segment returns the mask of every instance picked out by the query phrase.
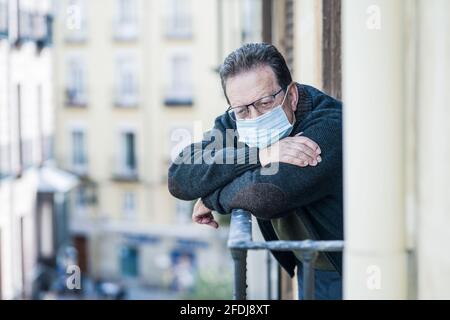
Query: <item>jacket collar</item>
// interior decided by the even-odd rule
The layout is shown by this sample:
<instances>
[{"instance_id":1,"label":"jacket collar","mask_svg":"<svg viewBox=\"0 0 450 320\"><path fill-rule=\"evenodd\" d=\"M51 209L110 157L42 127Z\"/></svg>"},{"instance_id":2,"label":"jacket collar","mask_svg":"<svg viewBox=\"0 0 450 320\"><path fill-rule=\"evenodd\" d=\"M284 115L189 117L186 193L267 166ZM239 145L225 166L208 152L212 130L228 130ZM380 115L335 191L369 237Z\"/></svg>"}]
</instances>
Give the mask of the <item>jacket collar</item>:
<instances>
[{"instance_id":1,"label":"jacket collar","mask_svg":"<svg viewBox=\"0 0 450 320\"><path fill-rule=\"evenodd\" d=\"M312 110L313 108L313 103L311 94L309 93L304 85L297 83L296 84L298 91L298 100L297 109L295 113L296 121L295 125L294 126L294 132L296 128Z\"/></svg>"}]
</instances>

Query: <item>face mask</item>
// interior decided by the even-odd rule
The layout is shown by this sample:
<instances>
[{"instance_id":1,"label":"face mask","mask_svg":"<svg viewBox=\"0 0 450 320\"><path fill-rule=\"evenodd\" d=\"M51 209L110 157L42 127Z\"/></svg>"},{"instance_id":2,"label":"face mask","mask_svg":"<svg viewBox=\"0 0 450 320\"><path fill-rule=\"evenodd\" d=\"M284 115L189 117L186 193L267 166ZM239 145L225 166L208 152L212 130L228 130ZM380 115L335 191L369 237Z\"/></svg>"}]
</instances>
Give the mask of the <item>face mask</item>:
<instances>
[{"instance_id":1,"label":"face mask","mask_svg":"<svg viewBox=\"0 0 450 320\"><path fill-rule=\"evenodd\" d=\"M276 107L272 110L254 119L244 120L236 120L237 128L239 136L239 141L245 143L250 147L256 147L260 149L266 148L284 138L290 135L293 129L293 125L289 121L283 108L284 99L282 104Z\"/></svg>"}]
</instances>

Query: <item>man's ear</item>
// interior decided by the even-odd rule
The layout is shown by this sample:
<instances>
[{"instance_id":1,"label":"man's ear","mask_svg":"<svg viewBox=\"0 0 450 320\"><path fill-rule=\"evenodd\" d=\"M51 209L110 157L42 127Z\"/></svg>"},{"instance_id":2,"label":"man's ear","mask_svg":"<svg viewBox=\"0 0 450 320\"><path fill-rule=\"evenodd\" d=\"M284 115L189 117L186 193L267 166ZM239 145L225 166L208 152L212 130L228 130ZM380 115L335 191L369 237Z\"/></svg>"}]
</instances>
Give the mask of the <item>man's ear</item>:
<instances>
[{"instance_id":1,"label":"man's ear","mask_svg":"<svg viewBox=\"0 0 450 320\"><path fill-rule=\"evenodd\" d=\"M297 111L298 100L299 96L297 85L294 83L292 83L289 89L288 96L289 100L289 105L292 111L295 112Z\"/></svg>"}]
</instances>

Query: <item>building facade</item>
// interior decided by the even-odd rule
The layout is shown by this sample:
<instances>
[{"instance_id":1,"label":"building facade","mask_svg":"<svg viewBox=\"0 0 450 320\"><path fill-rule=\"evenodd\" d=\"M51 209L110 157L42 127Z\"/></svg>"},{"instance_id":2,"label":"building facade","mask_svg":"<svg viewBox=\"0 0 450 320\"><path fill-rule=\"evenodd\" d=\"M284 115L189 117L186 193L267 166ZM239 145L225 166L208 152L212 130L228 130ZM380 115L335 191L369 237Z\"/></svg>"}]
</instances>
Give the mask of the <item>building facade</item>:
<instances>
[{"instance_id":1,"label":"building facade","mask_svg":"<svg viewBox=\"0 0 450 320\"><path fill-rule=\"evenodd\" d=\"M50 270L55 270L58 251L67 244L66 217L68 213L66 209L71 189L76 185L76 178L56 168L53 160L54 122L52 50L52 29L53 13L51 1L44 0L34 1L24 1L2 0L0 4L0 171L0 298L5 299L28 298L34 297L37 289L43 285L50 285L52 280L42 281L46 277L53 279Z\"/></svg>"},{"instance_id":2,"label":"building facade","mask_svg":"<svg viewBox=\"0 0 450 320\"><path fill-rule=\"evenodd\" d=\"M56 128L56 157L61 167L77 175L84 183L73 199L74 208L71 223L74 244L78 249L81 269L93 279L108 279L142 284L149 287L189 287L194 285L188 275L181 280L178 269L189 268L187 274L200 275L204 272L231 275L229 255L226 246L227 228L217 231L191 224L192 203L174 199L167 191L167 170L172 156L185 144L201 139L203 132L212 128L215 117L227 108L217 71L227 52L241 45L243 40L258 37L252 25L243 26L242 6L246 5L248 14L253 14L252 7L256 1L219 1L183 0L158 1L132 0L59 1L54 31L56 52L55 56Z\"/></svg>"}]
</instances>

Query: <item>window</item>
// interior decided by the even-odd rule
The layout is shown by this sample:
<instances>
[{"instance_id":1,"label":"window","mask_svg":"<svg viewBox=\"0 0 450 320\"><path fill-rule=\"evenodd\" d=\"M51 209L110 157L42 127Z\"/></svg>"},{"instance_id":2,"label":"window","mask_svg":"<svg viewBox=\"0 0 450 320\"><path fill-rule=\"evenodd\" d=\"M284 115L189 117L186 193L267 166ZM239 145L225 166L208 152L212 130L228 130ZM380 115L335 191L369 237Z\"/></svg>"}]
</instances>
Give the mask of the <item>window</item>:
<instances>
[{"instance_id":1,"label":"window","mask_svg":"<svg viewBox=\"0 0 450 320\"><path fill-rule=\"evenodd\" d=\"M17 113L18 121L17 134L19 141L19 157L21 169L29 168L36 163L35 151L37 151L36 144L36 118L34 112L30 110L30 106L35 107L35 101L30 99L30 91L31 87L20 83L17 87Z\"/></svg>"},{"instance_id":2,"label":"window","mask_svg":"<svg viewBox=\"0 0 450 320\"><path fill-rule=\"evenodd\" d=\"M129 246L125 245L121 248L120 253L120 260L121 272L122 276L126 277L130 277L133 278L138 276L138 271L139 253L137 248L133 246Z\"/></svg>"},{"instance_id":3,"label":"window","mask_svg":"<svg viewBox=\"0 0 450 320\"><path fill-rule=\"evenodd\" d=\"M41 205L40 212L40 231L39 235L40 245L40 255L45 258L50 258L54 253L54 235L53 220L53 216L52 205L48 201L44 201Z\"/></svg>"},{"instance_id":4,"label":"window","mask_svg":"<svg viewBox=\"0 0 450 320\"><path fill-rule=\"evenodd\" d=\"M174 106L181 105L187 105L189 106L193 104L193 96L192 73L192 62L191 55L186 52L178 52L169 56L168 77L169 75L165 104Z\"/></svg>"},{"instance_id":5,"label":"window","mask_svg":"<svg viewBox=\"0 0 450 320\"><path fill-rule=\"evenodd\" d=\"M33 16L30 8L24 7L19 1L18 18L19 18L18 23L18 40L21 41L29 41L33 39L34 28L33 21Z\"/></svg>"},{"instance_id":6,"label":"window","mask_svg":"<svg viewBox=\"0 0 450 320\"><path fill-rule=\"evenodd\" d=\"M167 36L171 37L180 38L188 38L192 36L192 19L190 10L191 2L190 0L169 0L167 3Z\"/></svg>"},{"instance_id":7,"label":"window","mask_svg":"<svg viewBox=\"0 0 450 320\"><path fill-rule=\"evenodd\" d=\"M116 7L117 9L115 25L115 38L118 40L133 40L137 37L138 21L137 0L116 0Z\"/></svg>"},{"instance_id":8,"label":"window","mask_svg":"<svg viewBox=\"0 0 450 320\"><path fill-rule=\"evenodd\" d=\"M23 153L24 149L23 144L23 135L22 106L22 88L21 84L18 84L16 93L17 93L16 99L17 115L17 144L18 142L17 149L17 160L16 165L17 165L16 169L20 174L23 169L24 165L24 157Z\"/></svg>"},{"instance_id":9,"label":"window","mask_svg":"<svg viewBox=\"0 0 450 320\"><path fill-rule=\"evenodd\" d=\"M68 0L65 15L65 19L61 19L65 22L66 37L67 42L82 42L86 40L87 32L87 19L86 4L86 0Z\"/></svg>"},{"instance_id":10,"label":"window","mask_svg":"<svg viewBox=\"0 0 450 320\"><path fill-rule=\"evenodd\" d=\"M66 97L66 101L67 105L72 106L85 106L86 104L85 74L85 70L84 61L81 57L75 57L75 56L68 59L67 66L67 80Z\"/></svg>"},{"instance_id":11,"label":"window","mask_svg":"<svg viewBox=\"0 0 450 320\"><path fill-rule=\"evenodd\" d=\"M3 143L5 144L0 144L0 179L7 176L11 173L10 170L10 164L9 160L10 152L10 147L9 143Z\"/></svg>"},{"instance_id":12,"label":"window","mask_svg":"<svg viewBox=\"0 0 450 320\"><path fill-rule=\"evenodd\" d=\"M137 180L137 167L136 144L136 136L134 132L130 130L124 130L120 135L120 152L118 162L118 166L115 173L116 178L120 180Z\"/></svg>"},{"instance_id":13,"label":"window","mask_svg":"<svg viewBox=\"0 0 450 320\"><path fill-rule=\"evenodd\" d=\"M131 192L125 192L123 196L123 214L126 219L133 219L136 215L136 200L135 193Z\"/></svg>"},{"instance_id":14,"label":"window","mask_svg":"<svg viewBox=\"0 0 450 320\"><path fill-rule=\"evenodd\" d=\"M117 0L118 2L118 10L119 8L118 15L118 22L122 25L126 25L133 24L135 23L137 18L136 5L136 0Z\"/></svg>"},{"instance_id":15,"label":"window","mask_svg":"<svg viewBox=\"0 0 450 320\"><path fill-rule=\"evenodd\" d=\"M7 38L8 36L8 4L7 0L0 0L0 38Z\"/></svg>"},{"instance_id":16,"label":"window","mask_svg":"<svg viewBox=\"0 0 450 320\"><path fill-rule=\"evenodd\" d=\"M138 33L138 17L137 0L116 0L116 4L117 10L115 23L114 28L114 35L117 40L125 41L126 40L136 40Z\"/></svg>"},{"instance_id":17,"label":"window","mask_svg":"<svg viewBox=\"0 0 450 320\"><path fill-rule=\"evenodd\" d=\"M135 107L138 102L138 87L137 70L134 56L128 55L119 55L117 59L117 65L116 63L117 73L117 87L115 91L116 93L116 100L115 105L121 107Z\"/></svg>"},{"instance_id":18,"label":"window","mask_svg":"<svg viewBox=\"0 0 450 320\"><path fill-rule=\"evenodd\" d=\"M74 129L71 133L72 152L71 157L72 170L79 174L85 174L87 169L87 163L86 140L86 136L84 130L80 128Z\"/></svg>"},{"instance_id":19,"label":"window","mask_svg":"<svg viewBox=\"0 0 450 320\"><path fill-rule=\"evenodd\" d=\"M77 216L81 216L81 217L86 215L88 207L88 194L87 189L85 186L82 186L78 187L75 193L75 212Z\"/></svg>"}]
</instances>

